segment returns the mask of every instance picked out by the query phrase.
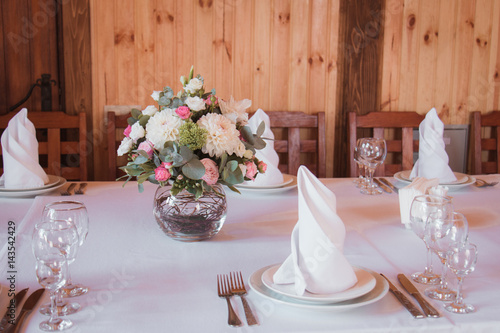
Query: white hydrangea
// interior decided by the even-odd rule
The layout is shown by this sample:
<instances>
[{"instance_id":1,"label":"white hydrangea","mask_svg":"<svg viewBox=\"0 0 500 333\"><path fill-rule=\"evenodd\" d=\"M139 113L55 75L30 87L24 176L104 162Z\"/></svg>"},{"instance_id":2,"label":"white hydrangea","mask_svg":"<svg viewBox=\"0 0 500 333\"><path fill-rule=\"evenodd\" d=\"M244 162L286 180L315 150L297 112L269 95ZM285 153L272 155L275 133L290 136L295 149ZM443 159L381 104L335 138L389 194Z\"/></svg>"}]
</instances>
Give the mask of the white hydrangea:
<instances>
[{"instance_id":1,"label":"white hydrangea","mask_svg":"<svg viewBox=\"0 0 500 333\"><path fill-rule=\"evenodd\" d=\"M145 136L145 129L138 123L140 122L135 122L131 127L130 138L135 142Z\"/></svg>"},{"instance_id":2,"label":"white hydrangea","mask_svg":"<svg viewBox=\"0 0 500 333\"><path fill-rule=\"evenodd\" d=\"M205 109L206 107L204 100L199 97L195 96L196 97L187 97L185 102L190 109L194 111L200 111Z\"/></svg>"},{"instance_id":3,"label":"white hydrangea","mask_svg":"<svg viewBox=\"0 0 500 333\"><path fill-rule=\"evenodd\" d=\"M205 115L198 120L197 125L201 128L206 129L208 132L206 143L202 148L203 153L209 154L212 157L219 157L226 152L230 155L235 154L239 157L243 157L245 150L244 145L239 138L240 134L235 125L227 118L219 114L211 113L206 115Z\"/></svg>"},{"instance_id":4,"label":"white hydrangea","mask_svg":"<svg viewBox=\"0 0 500 333\"><path fill-rule=\"evenodd\" d=\"M161 91L153 91L152 95L151 93L151 97L152 97L154 101L158 102L158 101L160 97L160 95L159 97Z\"/></svg>"},{"instance_id":5,"label":"white hydrangea","mask_svg":"<svg viewBox=\"0 0 500 333\"><path fill-rule=\"evenodd\" d=\"M158 112L158 109L153 105L148 105L143 111L142 109L142 114L152 116Z\"/></svg>"},{"instance_id":6,"label":"white hydrangea","mask_svg":"<svg viewBox=\"0 0 500 333\"><path fill-rule=\"evenodd\" d=\"M190 94L194 94L198 91L203 87L203 83L200 79L196 78L192 78L189 82L184 88L185 91Z\"/></svg>"},{"instance_id":7,"label":"white hydrangea","mask_svg":"<svg viewBox=\"0 0 500 333\"><path fill-rule=\"evenodd\" d=\"M124 137L118 149L117 150L117 154L118 156L122 156L130 152L132 149L134 143L133 139L132 139L128 137Z\"/></svg>"},{"instance_id":8,"label":"white hydrangea","mask_svg":"<svg viewBox=\"0 0 500 333\"><path fill-rule=\"evenodd\" d=\"M175 141L179 139L179 127L183 124L183 120L176 115L173 109L168 108L156 113L154 116L150 118L146 126L146 139L152 143L156 149L162 149L166 141Z\"/></svg>"},{"instance_id":9,"label":"white hydrangea","mask_svg":"<svg viewBox=\"0 0 500 333\"><path fill-rule=\"evenodd\" d=\"M219 104L221 109L222 114L236 124L240 124L243 126L248 123L248 114L246 111L252 104L251 100L245 99L239 101L235 101L232 95L229 101L219 100Z\"/></svg>"}]
</instances>

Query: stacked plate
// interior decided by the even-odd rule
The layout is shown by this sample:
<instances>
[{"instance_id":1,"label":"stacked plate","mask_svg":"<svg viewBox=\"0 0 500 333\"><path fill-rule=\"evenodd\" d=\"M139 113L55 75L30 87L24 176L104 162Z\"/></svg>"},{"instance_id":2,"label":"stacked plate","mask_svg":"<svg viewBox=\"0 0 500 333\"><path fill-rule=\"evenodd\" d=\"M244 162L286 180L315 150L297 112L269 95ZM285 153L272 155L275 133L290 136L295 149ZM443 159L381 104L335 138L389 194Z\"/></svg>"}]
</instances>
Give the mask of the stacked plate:
<instances>
[{"instance_id":1,"label":"stacked plate","mask_svg":"<svg viewBox=\"0 0 500 333\"><path fill-rule=\"evenodd\" d=\"M475 183L475 178L468 175L462 173L454 172L457 180L453 182L444 183L446 182L440 182L440 185L447 186L450 190L470 185ZM410 178L411 170L406 170L398 172L394 175L394 178L400 181L407 183L411 183L412 181Z\"/></svg>"},{"instance_id":2,"label":"stacked plate","mask_svg":"<svg viewBox=\"0 0 500 333\"><path fill-rule=\"evenodd\" d=\"M370 270L364 268L353 266L357 277L358 281L354 286L346 290L332 294L313 294L306 291L303 296L295 293L293 284L283 285L274 284L272 277L280 265L272 265L260 269L251 275L249 279L249 285L256 293L275 302L305 309L320 311L343 311L373 303L382 298L388 291L389 287L387 282L378 274Z\"/></svg>"},{"instance_id":3,"label":"stacked plate","mask_svg":"<svg viewBox=\"0 0 500 333\"><path fill-rule=\"evenodd\" d=\"M66 179L58 176L52 175L48 175L49 181L45 185L38 187L33 188L11 189L7 189L0 185L0 197L32 197L46 193L50 192L62 186L66 183Z\"/></svg>"},{"instance_id":4,"label":"stacked plate","mask_svg":"<svg viewBox=\"0 0 500 333\"><path fill-rule=\"evenodd\" d=\"M236 185L234 186L243 191L262 193L271 193L289 190L297 186L297 178L294 176L286 174L282 174L284 179L282 183L278 184L259 186L252 185L251 181L244 183Z\"/></svg>"}]
</instances>

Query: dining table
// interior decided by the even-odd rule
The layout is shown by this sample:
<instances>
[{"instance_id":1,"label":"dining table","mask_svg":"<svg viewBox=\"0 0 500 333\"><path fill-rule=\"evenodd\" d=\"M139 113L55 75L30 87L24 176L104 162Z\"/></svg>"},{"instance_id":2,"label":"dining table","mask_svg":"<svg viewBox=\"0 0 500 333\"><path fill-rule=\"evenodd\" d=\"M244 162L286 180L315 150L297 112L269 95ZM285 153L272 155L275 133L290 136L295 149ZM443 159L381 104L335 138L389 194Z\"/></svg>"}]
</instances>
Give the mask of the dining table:
<instances>
[{"instance_id":1,"label":"dining table","mask_svg":"<svg viewBox=\"0 0 500 333\"><path fill-rule=\"evenodd\" d=\"M298 219L298 188L293 183L282 187L260 190L240 188L240 194L225 188L227 200L227 217L219 233L210 239L197 242L183 242L167 237L153 217L153 200L157 185L146 183L141 194L135 181L89 181L83 195L60 196L60 189L30 197L0 196L0 316L4 315L10 301L9 290L17 292L29 287L28 295L40 288L35 275L35 260L31 247L32 229L41 218L43 206L53 201L74 200L85 203L89 218L89 233L70 268L72 280L90 288L86 294L70 299L81 304L81 311L67 316L75 325L67 332L371 332L500 332L500 186L478 187L473 185L450 187L448 194L452 199L455 210L465 215L469 225L469 240L478 246L478 258L475 270L465 277L463 287L465 301L474 305L477 311L469 314L454 314L445 310L443 302L424 297L440 314L439 318L414 318L388 290L386 283L377 278L378 291L369 301L349 300L339 303L310 305L277 296L262 285L262 272L269 267L282 263L291 253L291 233ZM401 223L399 196L395 192L378 195L363 195L350 178L321 178L321 182L335 194L337 213L344 223L346 231L343 252L349 263L379 276L381 272L418 307L417 302L402 287L396 278L400 272L408 276L426 267L426 248L424 243L412 230ZM241 299L233 296L230 301L243 324L239 327L229 327L227 302L217 294L217 275L241 271L247 292L247 299L258 320L258 325L247 326ZM41 300L22 324L21 332L40 332L39 323L48 318L37 311L40 305L50 300L46 291ZM500 174L472 176L491 181L500 179ZM15 242L8 242L9 226L15 226ZM399 188L406 186L405 182L389 177L389 181ZM451 287L457 287L457 281L452 272L447 272ZM441 263L433 256L434 270L440 272ZM428 286L415 284L423 294Z\"/></svg>"}]
</instances>

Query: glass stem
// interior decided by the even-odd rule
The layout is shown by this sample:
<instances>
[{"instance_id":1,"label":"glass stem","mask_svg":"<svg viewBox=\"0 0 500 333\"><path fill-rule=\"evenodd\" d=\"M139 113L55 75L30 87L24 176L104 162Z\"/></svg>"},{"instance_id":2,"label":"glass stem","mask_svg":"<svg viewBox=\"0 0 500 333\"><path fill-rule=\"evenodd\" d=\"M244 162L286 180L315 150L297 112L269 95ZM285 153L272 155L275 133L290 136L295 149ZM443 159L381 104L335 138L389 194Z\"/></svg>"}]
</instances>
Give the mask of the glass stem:
<instances>
[{"instance_id":1,"label":"glass stem","mask_svg":"<svg viewBox=\"0 0 500 333\"><path fill-rule=\"evenodd\" d=\"M442 258L439 259L441 259L442 267L441 279L440 288L443 291L447 291L448 289L448 285L446 279L447 270L446 259Z\"/></svg>"},{"instance_id":2,"label":"glass stem","mask_svg":"<svg viewBox=\"0 0 500 333\"><path fill-rule=\"evenodd\" d=\"M71 286L72 284L71 275L69 265L68 266L67 273L67 277L66 281L65 286Z\"/></svg>"},{"instance_id":3,"label":"glass stem","mask_svg":"<svg viewBox=\"0 0 500 333\"><path fill-rule=\"evenodd\" d=\"M57 320L58 316L57 303L57 295L56 297L57 291L54 291L50 293L50 317L49 322L53 323L53 322Z\"/></svg>"},{"instance_id":4,"label":"glass stem","mask_svg":"<svg viewBox=\"0 0 500 333\"><path fill-rule=\"evenodd\" d=\"M425 242L425 243L427 250L427 266L425 267L425 271L427 275L431 275L433 274L432 259L432 252L431 248L427 245L427 242Z\"/></svg>"},{"instance_id":5,"label":"glass stem","mask_svg":"<svg viewBox=\"0 0 500 333\"><path fill-rule=\"evenodd\" d=\"M457 305L461 305L463 304L462 289L463 277L459 276L457 276L458 281L456 298L455 303Z\"/></svg>"},{"instance_id":6,"label":"glass stem","mask_svg":"<svg viewBox=\"0 0 500 333\"><path fill-rule=\"evenodd\" d=\"M375 169L373 168L368 167L368 183L367 187L371 190L373 187L373 176Z\"/></svg>"}]
</instances>

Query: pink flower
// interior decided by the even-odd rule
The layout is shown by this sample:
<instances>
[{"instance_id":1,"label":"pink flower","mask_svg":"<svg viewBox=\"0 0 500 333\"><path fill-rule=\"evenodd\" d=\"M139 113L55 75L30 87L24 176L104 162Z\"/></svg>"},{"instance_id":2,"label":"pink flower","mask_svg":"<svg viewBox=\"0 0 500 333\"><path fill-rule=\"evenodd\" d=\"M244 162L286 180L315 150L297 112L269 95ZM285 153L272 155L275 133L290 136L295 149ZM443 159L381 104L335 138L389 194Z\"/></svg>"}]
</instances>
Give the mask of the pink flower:
<instances>
[{"instance_id":1,"label":"pink flower","mask_svg":"<svg viewBox=\"0 0 500 333\"><path fill-rule=\"evenodd\" d=\"M186 106L179 106L175 111L176 114L182 119L187 119L190 117L191 113L190 109Z\"/></svg>"},{"instance_id":2,"label":"pink flower","mask_svg":"<svg viewBox=\"0 0 500 333\"><path fill-rule=\"evenodd\" d=\"M153 155L153 146L151 142L147 141L144 141L140 143L138 147L138 150L142 150L146 152L147 153L149 158L151 159Z\"/></svg>"},{"instance_id":3,"label":"pink flower","mask_svg":"<svg viewBox=\"0 0 500 333\"><path fill-rule=\"evenodd\" d=\"M167 169L170 169L172 167L173 163L174 162L162 162L161 166Z\"/></svg>"},{"instance_id":4,"label":"pink flower","mask_svg":"<svg viewBox=\"0 0 500 333\"><path fill-rule=\"evenodd\" d=\"M162 166L160 166L155 169L155 179L158 181L163 182L168 180L171 176L171 175L170 171Z\"/></svg>"},{"instance_id":5,"label":"pink flower","mask_svg":"<svg viewBox=\"0 0 500 333\"><path fill-rule=\"evenodd\" d=\"M207 98L207 99L204 100L205 104L210 106L211 104L212 106L212 102L211 100L212 96L215 98L215 104L217 104L218 100L219 99L215 96L211 95L210 94Z\"/></svg>"},{"instance_id":6,"label":"pink flower","mask_svg":"<svg viewBox=\"0 0 500 333\"><path fill-rule=\"evenodd\" d=\"M213 185L217 183L219 176L218 168L215 162L209 158L205 158L199 161L204 165L205 169L205 173L201 179L205 181L208 185Z\"/></svg>"},{"instance_id":7,"label":"pink flower","mask_svg":"<svg viewBox=\"0 0 500 333\"><path fill-rule=\"evenodd\" d=\"M246 163L245 161L246 171L246 177L252 180L254 180L254 178L258 171L256 164L252 161L247 161Z\"/></svg>"},{"instance_id":8,"label":"pink flower","mask_svg":"<svg viewBox=\"0 0 500 333\"><path fill-rule=\"evenodd\" d=\"M131 126L129 124L126 129L125 127L124 133L123 131L124 136L129 137L132 130Z\"/></svg>"},{"instance_id":9,"label":"pink flower","mask_svg":"<svg viewBox=\"0 0 500 333\"><path fill-rule=\"evenodd\" d=\"M267 164L263 161L259 161L258 166L258 171L261 173L265 173L267 169Z\"/></svg>"}]
</instances>

